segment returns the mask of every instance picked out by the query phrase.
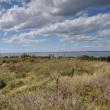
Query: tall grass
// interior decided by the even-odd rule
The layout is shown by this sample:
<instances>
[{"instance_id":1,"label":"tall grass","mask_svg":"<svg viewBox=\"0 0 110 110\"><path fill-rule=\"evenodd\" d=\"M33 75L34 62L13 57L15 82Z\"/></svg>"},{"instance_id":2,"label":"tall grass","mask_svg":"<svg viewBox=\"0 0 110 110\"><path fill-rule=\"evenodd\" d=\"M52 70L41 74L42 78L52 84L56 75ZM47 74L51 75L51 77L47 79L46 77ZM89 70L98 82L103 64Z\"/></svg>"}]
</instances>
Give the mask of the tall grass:
<instances>
[{"instance_id":1,"label":"tall grass","mask_svg":"<svg viewBox=\"0 0 110 110\"><path fill-rule=\"evenodd\" d=\"M2 59L3 62L1 62L0 67L0 80L2 80L6 85L4 88L0 89L0 110L109 110L110 106L110 63L106 62L98 61L90 61L73 58L52 59L44 58L30 58L32 57L24 58L26 57L20 58L15 58L17 57L13 58L10 58L12 59L6 58Z\"/></svg>"}]
</instances>

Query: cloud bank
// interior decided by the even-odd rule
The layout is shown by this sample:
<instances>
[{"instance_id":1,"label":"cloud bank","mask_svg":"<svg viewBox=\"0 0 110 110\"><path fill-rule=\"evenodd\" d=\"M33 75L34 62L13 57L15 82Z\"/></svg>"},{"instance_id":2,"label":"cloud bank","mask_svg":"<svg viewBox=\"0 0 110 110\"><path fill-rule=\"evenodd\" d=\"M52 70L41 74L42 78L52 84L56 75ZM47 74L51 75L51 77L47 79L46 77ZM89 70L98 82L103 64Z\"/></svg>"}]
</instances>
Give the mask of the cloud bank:
<instances>
[{"instance_id":1,"label":"cloud bank","mask_svg":"<svg viewBox=\"0 0 110 110\"><path fill-rule=\"evenodd\" d=\"M81 1L83 0L27 0L21 0L22 3L24 3L23 6L18 6L16 5L14 6L2 13L0 13L0 30L11 32L9 31L19 32L19 35L13 35L10 39L4 40L11 43L16 42L22 43L27 42L28 44L29 40L31 42L36 38L34 37L43 36L50 36L52 37L54 35L64 40L82 40L87 41L85 40L92 41L101 39L97 37L106 36L110 35L110 13L100 14L100 13L96 15L92 16L88 16L87 14L76 17L77 14L85 11L91 8L98 8L110 5L110 0L84 0L84 2ZM1 2L5 2L10 3L14 0L2 0ZM95 35L89 34L91 33L95 33Z\"/></svg>"}]
</instances>

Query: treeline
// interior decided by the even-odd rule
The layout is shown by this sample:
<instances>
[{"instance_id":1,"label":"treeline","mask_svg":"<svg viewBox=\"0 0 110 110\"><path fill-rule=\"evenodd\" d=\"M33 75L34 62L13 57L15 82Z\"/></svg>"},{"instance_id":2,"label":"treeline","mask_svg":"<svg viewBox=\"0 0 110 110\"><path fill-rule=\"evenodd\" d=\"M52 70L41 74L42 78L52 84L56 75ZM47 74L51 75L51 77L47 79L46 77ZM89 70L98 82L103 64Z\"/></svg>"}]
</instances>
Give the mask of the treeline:
<instances>
[{"instance_id":1,"label":"treeline","mask_svg":"<svg viewBox=\"0 0 110 110\"><path fill-rule=\"evenodd\" d=\"M0 59L0 64L5 63L11 63L24 62L38 62L42 60L57 59L55 58L60 59L64 57L61 56L57 57L52 54L50 54L47 56L40 56L25 54L24 52L24 54L17 56L1 56Z\"/></svg>"},{"instance_id":2,"label":"treeline","mask_svg":"<svg viewBox=\"0 0 110 110\"><path fill-rule=\"evenodd\" d=\"M0 64L7 63L11 63L24 62L40 62L38 61L42 59L43 60L48 59L48 57L43 56L45 57L41 56L37 56L25 54L23 54L19 56L1 56L0 59Z\"/></svg>"},{"instance_id":3,"label":"treeline","mask_svg":"<svg viewBox=\"0 0 110 110\"><path fill-rule=\"evenodd\" d=\"M110 62L110 56L105 57L101 57L89 56L85 55L76 57L69 57L57 56L57 57L52 54L51 54L47 56L39 56L24 54L23 54L19 56L8 56L0 57L0 64L5 63L14 63L27 61L32 62L38 62L42 60L57 59L67 58L71 59L75 58L83 60L94 61L105 61Z\"/></svg>"},{"instance_id":4,"label":"treeline","mask_svg":"<svg viewBox=\"0 0 110 110\"><path fill-rule=\"evenodd\" d=\"M84 55L77 58L84 60L97 61L95 60L101 61L105 61L110 62L110 56L104 57L100 57L90 56Z\"/></svg>"}]
</instances>

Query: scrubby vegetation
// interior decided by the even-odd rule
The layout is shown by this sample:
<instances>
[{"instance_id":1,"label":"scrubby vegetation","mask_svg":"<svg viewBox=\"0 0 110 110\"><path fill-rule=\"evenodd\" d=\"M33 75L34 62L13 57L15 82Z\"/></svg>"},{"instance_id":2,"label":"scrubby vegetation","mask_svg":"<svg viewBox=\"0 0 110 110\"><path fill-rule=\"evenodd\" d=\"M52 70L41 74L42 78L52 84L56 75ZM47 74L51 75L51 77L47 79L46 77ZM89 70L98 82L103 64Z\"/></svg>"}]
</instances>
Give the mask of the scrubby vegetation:
<instances>
[{"instance_id":1,"label":"scrubby vegetation","mask_svg":"<svg viewBox=\"0 0 110 110\"><path fill-rule=\"evenodd\" d=\"M5 57L0 58L0 110L109 110L110 108L110 63L105 61L97 60L92 60L77 58L58 58L42 57L28 56L24 55L20 57Z\"/></svg>"},{"instance_id":2,"label":"scrubby vegetation","mask_svg":"<svg viewBox=\"0 0 110 110\"><path fill-rule=\"evenodd\" d=\"M95 60L100 61L105 61L110 62L110 56L104 57L100 57L90 56L84 55L77 58L84 60L97 61Z\"/></svg>"}]
</instances>

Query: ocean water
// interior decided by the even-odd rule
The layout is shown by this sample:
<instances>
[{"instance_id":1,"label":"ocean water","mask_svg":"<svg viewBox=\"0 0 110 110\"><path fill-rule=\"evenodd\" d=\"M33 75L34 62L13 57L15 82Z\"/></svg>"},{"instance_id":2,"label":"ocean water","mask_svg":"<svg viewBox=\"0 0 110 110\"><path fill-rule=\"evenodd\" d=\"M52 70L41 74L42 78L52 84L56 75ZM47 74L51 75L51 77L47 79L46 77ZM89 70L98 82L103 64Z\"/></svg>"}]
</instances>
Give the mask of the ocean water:
<instances>
[{"instance_id":1,"label":"ocean water","mask_svg":"<svg viewBox=\"0 0 110 110\"><path fill-rule=\"evenodd\" d=\"M68 57L75 57L84 55L93 56L99 57L100 56L110 56L110 51L75 51L71 52L31 52L17 53L0 53L0 56L19 56L24 54L25 53L29 55L40 56L49 56L51 54L57 57L59 56Z\"/></svg>"}]
</instances>

